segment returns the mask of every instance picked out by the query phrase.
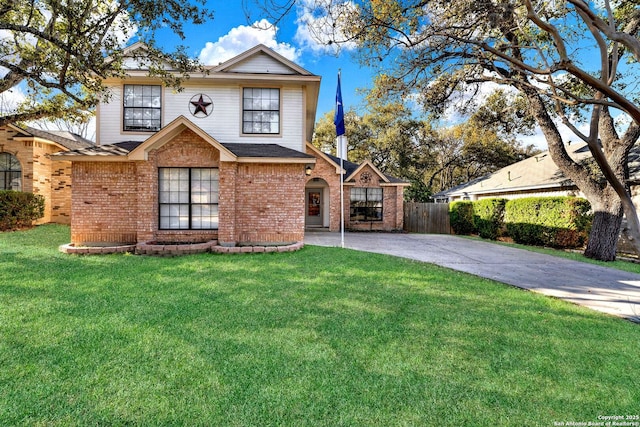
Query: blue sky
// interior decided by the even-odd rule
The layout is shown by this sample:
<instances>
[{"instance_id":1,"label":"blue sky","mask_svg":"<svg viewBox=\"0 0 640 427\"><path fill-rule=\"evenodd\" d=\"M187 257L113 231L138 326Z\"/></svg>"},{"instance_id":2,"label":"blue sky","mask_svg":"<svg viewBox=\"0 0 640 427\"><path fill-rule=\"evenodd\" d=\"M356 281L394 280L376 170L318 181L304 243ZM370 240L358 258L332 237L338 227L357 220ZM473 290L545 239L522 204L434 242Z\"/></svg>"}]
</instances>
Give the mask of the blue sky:
<instances>
[{"instance_id":1,"label":"blue sky","mask_svg":"<svg viewBox=\"0 0 640 427\"><path fill-rule=\"evenodd\" d=\"M253 0L240 1L231 0L226 2L208 2L208 6L214 11L215 17L211 21L199 26L187 25L185 29L185 40L181 40L176 36L167 32L156 37L158 44L169 51L179 44L187 46L189 53L195 58L199 58L204 64L213 65L233 57L260 43L269 47L313 73L322 77L316 120L328 112L334 112L338 70L341 70L342 95L345 111L352 109L363 110L362 96L356 90L371 87L374 74L372 70L360 67L353 57L354 46L344 45L340 52L320 44L310 36L306 22L319 23L315 16L300 16L300 10L293 10L278 25L277 31L271 30L261 30L256 27L267 27L271 23L256 9L247 11L252 16L248 19L241 5L251 5ZM546 149L546 142L538 129L535 135L523 135L519 138L524 145L532 144L542 149ZM566 129L560 129L569 139L573 139Z\"/></svg>"},{"instance_id":2,"label":"blue sky","mask_svg":"<svg viewBox=\"0 0 640 427\"><path fill-rule=\"evenodd\" d=\"M338 54L333 47L328 47L319 43L310 36L309 28L315 26L321 30L323 25L332 25L321 15L303 15L302 8L298 5L313 5L316 0L300 0L283 20L279 22L278 29L260 30L271 25L255 6L255 2L269 3L264 0L227 0L226 2L216 1L208 1L207 7L213 10L214 18L202 25L185 24L184 31L186 39L182 40L168 29L159 31L156 35L156 43L167 52L173 51L177 45L185 45L191 56L208 65L215 65L231 58L261 43L303 67L312 73L322 77L316 119L329 112L334 113L338 69L342 74L342 94L345 111L355 109L362 113L363 102L358 90L371 87L374 74L372 70L360 67L353 57L354 45L344 45ZM542 148L546 148L546 143L539 130L532 136L525 135L519 138L524 145L532 144ZM18 88L11 93L6 93L7 98L13 97L15 101L10 100L6 104L16 103L24 99L24 93ZM577 139L561 126L561 133L565 134L566 139ZM33 123L36 127L51 128L44 122L39 124ZM95 126L92 124L87 136L93 138L91 134ZM136 41L135 35L125 44L131 44ZM460 120L453 115L450 124ZM272 0L277 3L286 3L285 0ZM247 11L242 6L255 8Z\"/></svg>"},{"instance_id":3,"label":"blue sky","mask_svg":"<svg viewBox=\"0 0 640 427\"><path fill-rule=\"evenodd\" d=\"M190 55L208 65L217 64L249 49L259 43L264 44L311 72L322 77L317 113L317 118L334 109L338 69L342 71L342 92L345 109L358 108L362 98L356 94L356 88L370 87L372 80L371 70L360 68L353 59L348 46L338 53L317 43L309 37L306 25L302 24L299 16L293 11L281 22L277 30L262 30L255 27L266 27L271 23L260 16L257 9L249 11L252 16L248 21L244 11L237 0L225 2L209 2L207 6L214 10L214 19L203 25L188 25L185 29L186 38L182 40L170 33L160 33L157 38L158 45L170 51L177 45L181 44L187 47Z\"/></svg>"}]
</instances>

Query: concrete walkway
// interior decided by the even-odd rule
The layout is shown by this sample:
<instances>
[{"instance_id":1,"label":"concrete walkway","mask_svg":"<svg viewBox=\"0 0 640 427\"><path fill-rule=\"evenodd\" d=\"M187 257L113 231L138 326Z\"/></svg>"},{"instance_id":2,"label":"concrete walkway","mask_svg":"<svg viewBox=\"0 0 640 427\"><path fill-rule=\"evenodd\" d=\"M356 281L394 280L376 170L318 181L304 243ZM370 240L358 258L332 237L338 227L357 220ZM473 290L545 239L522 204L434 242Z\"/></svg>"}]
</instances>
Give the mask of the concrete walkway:
<instances>
[{"instance_id":1,"label":"concrete walkway","mask_svg":"<svg viewBox=\"0 0 640 427\"><path fill-rule=\"evenodd\" d=\"M537 253L511 247L449 235L385 233L345 233L345 248L392 255L435 264L566 300L592 309L640 322L640 275ZM311 245L341 247L341 233L309 231L305 235L304 244Z\"/></svg>"}]
</instances>

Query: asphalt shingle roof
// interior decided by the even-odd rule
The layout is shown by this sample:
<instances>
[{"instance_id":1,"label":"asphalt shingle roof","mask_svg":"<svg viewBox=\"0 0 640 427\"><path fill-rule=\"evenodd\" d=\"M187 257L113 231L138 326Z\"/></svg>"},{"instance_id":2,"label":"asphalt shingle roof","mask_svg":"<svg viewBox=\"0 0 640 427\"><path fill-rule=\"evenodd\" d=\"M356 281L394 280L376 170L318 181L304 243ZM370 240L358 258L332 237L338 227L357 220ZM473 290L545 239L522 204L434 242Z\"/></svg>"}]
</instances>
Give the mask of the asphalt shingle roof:
<instances>
[{"instance_id":1,"label":"asphalt shingle roof","mask_svg":"<svg viewBox=\"0 0 640 427\"><path fill-rule=\"evenodd\" d=\"M141 141L126 141L117 143L104 145L95 145L90 147L82 148L67 152L61 153L57 153L57 155L64 156L110 156L114 155L119 156L125 156L142 143Z\"/></svg>"},{"instance_id":2,"label":"asphalt shingle roof","mask_svg":"<svg viewBox=\"0 0 640 427\"><path fill-rule=\"evenodd\" d=\"M32 135L55 142L70 150L74 150L94 146L93 142L74 133L63 131L46 131L27 126L22 129Z\"/></svg>"},{"instance_id":3,"label":"asphalt shingle roof","mask_svg":"<svg viewBox=\"0 0 640 427\"><path fill-rule=\"evenodd\" d=\"M349 176L361 166L359 164L345 160L343 160L343 168L347 177ZM396 183L400 184L403 183L407 183L407 181L401 179L387 174L383 175L388 179L390 183ZM329 154L325 153L327 157L329 157L338 167L340 164L340 158Z\"/></svg>"},{"instance_id":4,"label":"asphalt shingle roof","mask_svg":"<svg viewBox=\"0 0 640 427\"><path fill-rule=\"evenodd\" d=\"M238 157L252 157L275 158L306 158L313 159L314 157L305 153L275 144L237 143L224 143L222 145Z\"/></svg>"},{"instance_id":5,"label":"asphalt shingle roof","mask_svg":"<svg viewBox=\"0 0 640 427\"><path fill-rule=\"evenodd\" d=\"M222 145L238 157L271 158L314 159L314 156L276 144L238 143L223 143ZM63 153L58 154L62 156L126 156L144 142L142 141L124 141L116 143L105 145L86 147ZM356 163L344 160L343 167L346 172L346 176L350 175L361 166ZM390 175L384 174L390 183L406 183L406 181ZM327 154L327 157L338 166L340 165L340 158Z\"/></svg>"},{"instance_id":6,"label":"asphalt shingle roof","mask_svg":"<svg viewBox=\"0 0 640 427\"><path fill-rule=\"evenodd\" d=\"M305 153L275 144L237 143L227 143L222 145L238 157L280 158L290 158L313 159L314 157ZM125 156L144 142L141 141L125 141L117 143L84 148L60 154L66 156Z\"/></svg>"},{"instance_id":7,"label":"asphalt shingle roof","mask_svg":"<svg viewBox=\"0 0 640 427\"><path fill-rule=\"evenodd\" d=\"M545 151L539 154L505 167L499 170L433 195L437 198L441 197L468 194L484 194L509 192L533 189L540 189L558 187L573 187L574 183L562 173L553 161L549 152ZM592 156L585 143L575 143L565 147L568 153L576 162L584 162L589 160Z\"/></svg>"}]
</instances>

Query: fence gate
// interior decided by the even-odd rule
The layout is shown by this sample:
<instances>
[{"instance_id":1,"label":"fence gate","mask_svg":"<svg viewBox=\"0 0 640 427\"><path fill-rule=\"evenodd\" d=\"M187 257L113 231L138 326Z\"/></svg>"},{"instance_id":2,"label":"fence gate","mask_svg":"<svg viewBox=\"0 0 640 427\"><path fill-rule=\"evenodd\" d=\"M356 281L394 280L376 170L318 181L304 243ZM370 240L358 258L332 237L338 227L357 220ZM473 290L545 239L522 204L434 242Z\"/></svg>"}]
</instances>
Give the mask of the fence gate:
<instances>
[{"instance_id":1,"label":"fence gate","mask_svg":"<svg viewBox=\"0 0 640 427\"><path fill-rule=\"evenodd\" d=\"M426 203L404 202L404 230L408 232L438 234L450 234L449 209L448 203Z\"/></svg>"}]
</instances>

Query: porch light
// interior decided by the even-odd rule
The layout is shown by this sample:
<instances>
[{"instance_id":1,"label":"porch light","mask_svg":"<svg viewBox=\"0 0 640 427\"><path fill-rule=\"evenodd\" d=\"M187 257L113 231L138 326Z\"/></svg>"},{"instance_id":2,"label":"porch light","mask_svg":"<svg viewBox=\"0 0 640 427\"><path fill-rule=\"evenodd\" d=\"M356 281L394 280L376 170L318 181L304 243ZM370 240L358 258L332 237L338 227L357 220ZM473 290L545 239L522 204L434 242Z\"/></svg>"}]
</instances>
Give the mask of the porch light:
<instances>
[{"instance_id":1,"label":"porch light","mask_svg":"<svg viewBox=\"0 0 640 427\"><path fill-rule=\"evenodd\" d=\"M305 169L305 172L306 176L310 176L312 172L312 168L313 169L310 165L307 165Z\"/></svg>"}]
</instances>

